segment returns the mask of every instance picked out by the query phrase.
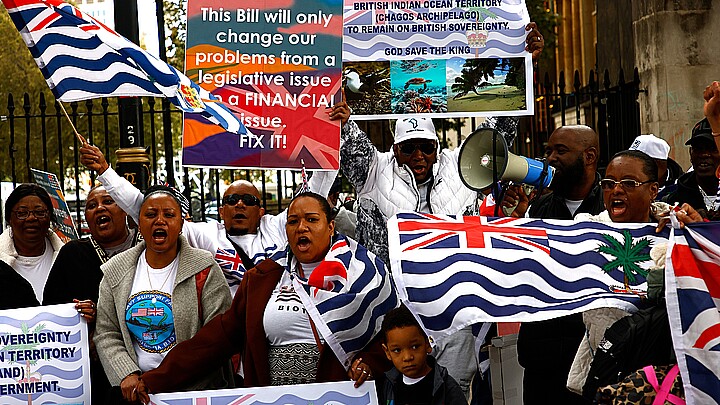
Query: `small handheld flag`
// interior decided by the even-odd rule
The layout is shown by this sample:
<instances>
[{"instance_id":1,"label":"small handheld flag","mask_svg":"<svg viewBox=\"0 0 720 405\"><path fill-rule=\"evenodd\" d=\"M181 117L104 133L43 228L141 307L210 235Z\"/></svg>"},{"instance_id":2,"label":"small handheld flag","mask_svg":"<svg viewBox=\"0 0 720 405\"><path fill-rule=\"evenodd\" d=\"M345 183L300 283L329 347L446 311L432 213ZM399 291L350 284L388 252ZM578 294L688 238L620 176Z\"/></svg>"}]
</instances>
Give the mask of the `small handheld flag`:
<instances>
[{"instance_id":1,"label":"small handheld flag","mask_svg":"<svg viewBox=\"0 0 720 405\"><path fill-rule=\"evenodd\" d=\"M304 162L304 159L301 159L301 173L302 183L301 187L298 192L299 193L297 194L311 191L309 186L308 184L308 180Z\"/></svg>"}]
</instances>

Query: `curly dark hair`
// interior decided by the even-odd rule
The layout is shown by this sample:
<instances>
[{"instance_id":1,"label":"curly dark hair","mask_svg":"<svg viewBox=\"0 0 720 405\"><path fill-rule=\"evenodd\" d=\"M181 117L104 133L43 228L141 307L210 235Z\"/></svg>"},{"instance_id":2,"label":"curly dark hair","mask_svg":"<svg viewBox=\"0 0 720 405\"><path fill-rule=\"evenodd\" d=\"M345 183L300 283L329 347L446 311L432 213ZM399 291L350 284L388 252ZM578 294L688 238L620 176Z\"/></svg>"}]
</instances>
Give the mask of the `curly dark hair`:
<instances>
[{"instance_id":1,"label":"curly dark hair","mask_svg":"<svg viewBox=\"0 0 720 405\"><path fill-rule=\"evenodd\" d=\"M383 342L387 342L387 333L393 329L412 326L416 326L426 340L427 336L423 330L419 323L406 306L402 305L401 306L390 311L385 315L381 326L381 330Z\"/></svg>"}]
</instances>

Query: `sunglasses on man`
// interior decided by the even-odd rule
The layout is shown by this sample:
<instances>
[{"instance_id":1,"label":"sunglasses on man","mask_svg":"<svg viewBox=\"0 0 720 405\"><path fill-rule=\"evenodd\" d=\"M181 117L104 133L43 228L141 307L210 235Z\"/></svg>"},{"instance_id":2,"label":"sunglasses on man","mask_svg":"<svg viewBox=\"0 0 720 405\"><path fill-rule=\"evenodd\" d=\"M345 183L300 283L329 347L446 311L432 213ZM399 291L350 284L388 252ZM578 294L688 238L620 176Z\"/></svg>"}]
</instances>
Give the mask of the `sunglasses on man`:
<instances>
[{"instance_id":1,"label":"sunglasses on man","mask_svg":"<svg viewBox=\"0 0 720 405\"><path fill-rule=\"evenodd\" d=\"M260 201L258 197L250 194L230 194L223 197L222 201L222 205L234 206L238 204L241 200L245 206L256 206L260 205Z\"/></svg>"},{"instance_id":2,"label":"sunglasses on man","mask_svg":"<svg viewBox=\"0 0 720 405\"><path fill-rule=\"evenodd\" d=\"M398 145L400 151L403 155L410 156L418 149L425 155L430 155L436 152L437 148L434 142L405 142Z\"/></svg>"}]
</instances>

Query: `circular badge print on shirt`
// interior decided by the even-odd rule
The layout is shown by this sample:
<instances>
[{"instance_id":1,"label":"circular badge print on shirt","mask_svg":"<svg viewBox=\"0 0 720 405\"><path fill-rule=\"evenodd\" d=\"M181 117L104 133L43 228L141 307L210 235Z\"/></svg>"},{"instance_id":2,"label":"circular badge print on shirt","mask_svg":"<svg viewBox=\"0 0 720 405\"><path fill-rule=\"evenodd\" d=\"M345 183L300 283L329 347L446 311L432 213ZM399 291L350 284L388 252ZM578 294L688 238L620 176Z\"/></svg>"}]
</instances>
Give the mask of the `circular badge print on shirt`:
<instances>
[{"instance_id":1,"label":"circular badge print on shirt","mask_svg":"<svg viewBox=\"0 0 720 405\"><path fill-rule=\"evenodd\" d=\"M171 296L164 292L154 290L140 292L131 296L126 307L126 323L130 332L142 350L153 353L161 353L167 351L175 345L176 339L174 328L174 319L172 311Z\"/></svg>"}]
</instances>

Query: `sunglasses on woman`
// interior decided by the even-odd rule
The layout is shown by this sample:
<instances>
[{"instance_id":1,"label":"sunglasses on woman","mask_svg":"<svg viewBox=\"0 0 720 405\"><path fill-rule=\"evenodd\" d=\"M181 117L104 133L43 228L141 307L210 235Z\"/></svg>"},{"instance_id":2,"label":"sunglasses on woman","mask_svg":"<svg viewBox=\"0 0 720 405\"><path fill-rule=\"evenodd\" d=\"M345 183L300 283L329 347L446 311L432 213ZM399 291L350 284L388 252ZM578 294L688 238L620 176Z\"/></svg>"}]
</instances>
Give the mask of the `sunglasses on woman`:
<instances>
[{"instance_id":1,"label":"sunglasses on woman","mask_svg":"<svg viewBox=\"0 0 720 405\"><path fill-rule=\"evenodd\" d=\"M645 184L654 182L650 180L642 182L637 181L632 179L625 179L617 181L610 179L602 179L599 183L602 189L607 191L611 190L615 188L617 184L620 184L623 189L627 191L633 190Z\"/></svg>"},{"instance_id":2,"label":"sunglasses on woman","mask_svg":"<svg viewBox=\"0 0 720 405\"><path fill-rule=\"evenodd\" d=\"M245 206L255 206L260 205L260 201L258 197L250 194L230 194L223 197L222 202L223 205L236 206L241 200Z\"/></svg>"},{"instance_id":3,"label":"sunglasses on woman","mask_svg":"<svg viewBox=\"0 0 720 405\"><path fill-rule=\"evenodd\" d=\"M399 150L403 155L410 156L418 149L425 155L430 155L436 152L436 145L432 142L422 142L418 143L403 143L399 144Z\"/></svg>"}]
</instances>

